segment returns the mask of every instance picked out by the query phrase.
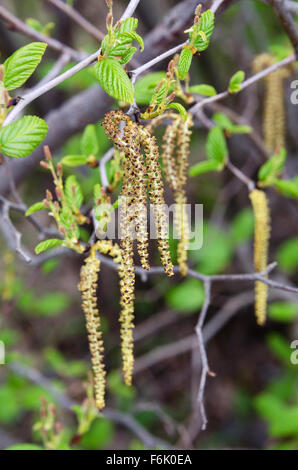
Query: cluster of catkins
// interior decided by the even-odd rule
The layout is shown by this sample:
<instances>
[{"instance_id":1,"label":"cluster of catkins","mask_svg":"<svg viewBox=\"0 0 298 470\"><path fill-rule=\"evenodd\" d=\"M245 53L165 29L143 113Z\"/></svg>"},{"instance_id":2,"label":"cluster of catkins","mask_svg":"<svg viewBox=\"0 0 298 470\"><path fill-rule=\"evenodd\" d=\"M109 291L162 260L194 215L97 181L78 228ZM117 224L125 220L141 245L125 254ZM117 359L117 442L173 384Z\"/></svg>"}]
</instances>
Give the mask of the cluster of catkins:
<instances>
[{"instance_id":1,"label":"cluster of catkins","mask_svg":"<svg viewBox=\"0 0 298 470\"><path fill-rule=\"evenodd\" d=\"M105 370L103 358L103 346L96 292L100 262L96 254L97 252L111 256L117 265L120 279L120 302L121 306L120 319L120 331L124 381L127 385L131 385L134 360L133 347L135 271L134 267L134 237L137 241L137 249L143 270L150 270L148 258L147 200L148 198L154 221L161 262L167 275L172 276L174 272L169 250L167 213L165 209L164 190L159 159L160 156L155 137L151 134L150 129L136 123L121 111L112 111L105 116L102 124L107 134L123 157L123 180L120 204L120 245L109 240L100 240L95 243L81 270L81 280L78 286L82 296L82 305L85 315L91 353L96 403L99 409L103 409L105 402ZM182 274L186 274L186 254L188 239L188 224L184 206L186 202L185 189L190 136L192 120L190 115L184 123L180 116L168 114L163 117L173 119L165 132L162 158L165 166L166 179L173 190L177 207L174 220L180 236L178 251L178 260ZM151 130L159 123L158 117L156 122L152 121Z\"/></svg>"}]
</instances>

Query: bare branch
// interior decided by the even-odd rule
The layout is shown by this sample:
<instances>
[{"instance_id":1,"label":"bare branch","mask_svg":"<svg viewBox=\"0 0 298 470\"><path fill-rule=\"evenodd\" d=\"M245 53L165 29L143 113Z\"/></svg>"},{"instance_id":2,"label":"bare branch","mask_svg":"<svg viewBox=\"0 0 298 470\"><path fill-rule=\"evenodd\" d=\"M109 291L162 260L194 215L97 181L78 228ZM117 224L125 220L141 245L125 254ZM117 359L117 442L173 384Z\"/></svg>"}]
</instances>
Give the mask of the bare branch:
<instances>
[{"instance_id":1,"label":"bare branch","mask_svg":"<svg viewBox=\"0 0 298 470\"><path fill-rule=\"evenodd\" d=\"M296 59L298 58L298 30L294 21L284 1L285 0L267 0L267 3L272 6L276 14L279 18L282 24L284 29L290 40L295 51Z\"/></svg>"},{"instance_id":2,"label":"bare branch","mask_svg":"<svg viewBox=\"0 0 298 470\"><path fill-rule=\"evenodd\" d=\"M140 1L141 0L130 0L130 1L126 9L121 18L121 20L123 20L131 16L132 16L138 5Z\"/></svg>"},{"instance_id":3,"label":"bare branch","mask_svg":"<svg viewBox=\"0 0 298 470\"><path fill-rule=\"evenodd\" d=\"M11 13L2 6L0 6L0 18L2 18L17 31L28 37L38 41L47 43L50 48L60 53L65 53L69 55L74 61L80 61L85 54L77 51L55 39L47 36L41 33L30 27L25 23Z\"/></svg>"},{"instance_id":4,"label":"bare branch","mask_svg":"<svg viewBox=\"0 0 298 470\"><path fill-rule=\"evenodd\" d=\"M79 25L87 32L98 40L101 41L105 35L100 30L91 23L85 18L76 10L69 5L65 3L60 0L45 0L49 3L57 8L68 16L76 23Z\"/></svg>"}]
</instances>

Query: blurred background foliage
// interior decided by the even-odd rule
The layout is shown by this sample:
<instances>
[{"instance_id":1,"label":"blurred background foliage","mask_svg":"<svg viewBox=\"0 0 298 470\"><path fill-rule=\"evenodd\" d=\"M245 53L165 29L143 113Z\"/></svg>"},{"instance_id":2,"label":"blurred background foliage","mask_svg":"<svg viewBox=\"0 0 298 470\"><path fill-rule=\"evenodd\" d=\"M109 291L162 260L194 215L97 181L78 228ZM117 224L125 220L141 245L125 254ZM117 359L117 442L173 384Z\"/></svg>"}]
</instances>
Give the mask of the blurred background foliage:
<instances>
[{"instance_id":1,"label":"blurred background foliage","mask_svg":"<svg viewBox=\"0 0 298 470\"><path fill-rule=\"evenodd\" d=\"M252 283L214 283L208 320L212 321L229 301L234 312L229 321L212 339L208 347L209 362L217 378L208 378L206 400L209 423L207 432L199 433L198 415L194 406L199 374L198 353L193 337L197 317L204 300L204 290L199 280L179 278L169 280L162 276L150 276L146 284L137 278L136 303L136 371L133 388L128 388L122 382L119 370L118 282L116 273L103 265L101 270L98 297L102 314L108 373L108 406L132 416L150 432L176 445L197 448L261 448L290 449L298 447L298 366L290 363L290 342L298 337L298 302L292 294L271 290L267 325L262 329L255 324ZM0 255L1 278L0 339L6 346L6 365L0 365L0 447L27 448L141 449L145 446L131 431L105 416L96 417L90 401L86 400L86 382L90 368L87 339L77 286L81 261L80 257L47 260L39 267L24 266L1 242ZM188 186L188 201L204 205L204 242L201 250L189 252L191 267L205 274L234 273L252 270L253 219L246 190L228 172L206 174L190 180ZM253 57L262 52L274 51L281 58L289 53L290 45L271 9L259 1L240 1L225 12L217 22L213 39L207 53L192 62L191 84L207 83L219 90L225 89L232 74L241 68L250 76ZM270 259L279 262L278 280L298 283L297 203L268 190L272 212L272 236ZM2 0L5 6L34 27L78 49L92 52L97 46L96 42L64 15L44 5L41 0ZM65 100L95 83L93 71L87 68L34 103L32 111L42 116L62 104ZM261 135L263 87L259 84L223 103L240 113L250 116L250 123ZM262 161L246 135L241 133L228 140L231 160L254 178ZM137 10L142 35L151 30L177 1L142 1ZM297 173L297 134L298 114L289 101L289 82L286 82L288 172ZM49 174L37 167L20 188L22 198L29 205L37 201L51 183ZM78 1L71 2L87 18L104 31L103 0ZM3 59L28 41L20 35L10 32L0 23L0 52ZM77 175L87 201L92 197L92 187L98 180L97 169L68 168L64 171ZM198 124L192 139L191 164L205 159L206 131ZM82 154L82 134L69 139L55 156L57 160L65 156ZM19 215L14 215L14 222L23 234L24 244L32 249L38 242L29 224ZM31 87L43 77L54 63L55 55L47 50L46 58L28 83ZM98 144L97 160L110 147L100 125L95 125ZM115 17L119 16L126 2L115 0ZM71 397L73 403L62 407L57 395ZM50 222L46 214L38 213L39 222L49 227ZM155 248L152 252L152 265L158 264ZM173 261L176 255L175 241L171 239ZM188 346L181 350L177 347L188 340ZM39 371L32 381L29 371ZM166 345L172 345L170 353Z\"/></svg>"}]
</instances>

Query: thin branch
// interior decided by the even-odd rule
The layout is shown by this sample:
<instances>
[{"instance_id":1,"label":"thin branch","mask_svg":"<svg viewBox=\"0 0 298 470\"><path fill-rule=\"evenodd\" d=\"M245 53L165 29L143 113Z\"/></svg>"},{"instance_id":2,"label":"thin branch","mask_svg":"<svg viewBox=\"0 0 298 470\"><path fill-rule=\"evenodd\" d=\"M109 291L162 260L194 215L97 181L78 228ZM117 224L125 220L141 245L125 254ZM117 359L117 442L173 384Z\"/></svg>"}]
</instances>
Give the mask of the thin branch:
<instances>
[{"instance_id":1,"label":"thin branch","mask_svg":"<svg viewBox=\"0 0 298 470\"><path fill-rule=\"evenodd\" d=\"M239 169L233 165L230 161L231 160L227 160L226 165L227 168L241 181L246 185L247 185L248 189L249 192L255 189L255 185L253 181L248 177Z\"/></svg>"},{"instance_id":2,"label":"thin branch","mask_svg":"<svg viewBox=\"0 0 298 470\"><path fill-rule=\"evenodd\" d=\"M282 24L284 29L290 40L295 51L296 59L298 59L298 30L294 21L284 1L285 0L267 0L267 3L272 6L276 14L279 18Z\"/></svg>"},{"instance_id":3,"label":"thin branch","mask_svg":"<svg viewBox=\"0 0 298 470\"><path fill-rule=\"evenodd\" d=\"M91 23L85 18L75 9L60 0L45 0L49 3L57 8L68 16L76 23L79 25L87 32L98 40L101 41L105 35L100 30Z\"/></svg>"},{"instance_id":4,"label":"thin branch","mask_svg":"<svg viewBox=\"0 0 298 470\"><path fill-rule=\"evenodd\" d=\"M204 303L195 329L197 337L201 360L202 366L201 376L200 381L197 399L197 401L199 408L202 422L201 427L202 430L205 430L208 422L205 409L204 400L204 394L206 383L206 379L208 374L210 374L208 360L204 342L202 330L210 303L211 295L211 283L209 280L204 282L204 286L205 296Z\"/></svg>"},{"instance_id":5,"label":"thin branch","mask_svg":"<svg viewBox=\"0 0 298 470\"><path fill-rule=\"evenodd\" d=\"M290 11L295 14L298 14L298 3L295 1L289 0L285 0L285 2L284 3L287 10Z\"/></svg>"},{"instance_id":6,"label":"thin branch","mask_svg":"<svg viewBox=\"0 0 298 470\"><path fill-rule=\"evenodd\" d=\"M246 80L242 82L240 91L244 90L244 89L278 69L286 66L295 61L296 59L295 55L291 53L291 55L284 59L266 68L260 72L252 76ZM200 108L210 104L221 100L230 96L230 94L227 90L218 94L202 100L197 103L187 111L195 115Z\"/></svg>"},{"instance_id":7,"label":"thin branch","mask_svg":"<svg viewBox=\"0 0 298 470\"><path fill-rule=\"evenodd\" d=\"M129 4L128 5L121 18L122 21L128 17L132 16L138 5L140 1L141 0L130 0Z\"/></svg>"},{"instance_id":8,"label":"thin branch","mask_svg":"<svg viewBox=\"0 0 298 470\"><path fill-rule=\"evenodd\" d=\"M114 153L114 147L111 147L106 153L100 160L99 165L99 170L101 179L101 183L104 189L106 189L109 187L109 183L106 171L106 163L113 157Z\"/></svg>"},{"instance_id":9,"label":"thin branch","mask_svg":"<svg viewBox=\"0 0 298 470\"><path fill-rule=\"evenodd\" d=\"M55 39L47 36L37 31L29 26L11 13L7 9L0 5L0 18L2 18L17 31L26 36L35 40L47 43L50 48L60 53L67 53L73 60L78 61L82 59L85 54L77 51Z\"/></svg>"},{"instance_id":10,"label":"thin branch","mask_svg":"<svg viewBox=\"0 0 298 470\"><path fill-rule=\"evenodd\" d=\"M43 387L54 397L62 408L69 411L73 411L73 407L79 404L62 393L51 380L44 376L37 370L16 362L12 362L6 365L10 370L33 383ZM122 425L131 431L137 437L141 440L148 449L160 448L173 449L173 447L168 443L151 434L130 415L108 407L107 407L100 413L114 422Z\"/></svg>"}]
</instances>

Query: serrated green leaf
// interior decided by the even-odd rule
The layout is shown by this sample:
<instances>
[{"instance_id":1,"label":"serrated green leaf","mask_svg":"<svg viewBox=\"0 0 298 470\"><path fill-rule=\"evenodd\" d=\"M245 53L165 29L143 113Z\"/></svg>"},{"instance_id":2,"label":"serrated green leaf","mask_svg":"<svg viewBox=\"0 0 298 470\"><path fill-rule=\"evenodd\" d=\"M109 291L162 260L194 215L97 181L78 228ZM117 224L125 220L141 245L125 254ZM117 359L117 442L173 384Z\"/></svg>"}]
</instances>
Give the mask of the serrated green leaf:
<instances>
[{"instance_id":1,"label":"serrated green leaf","mask_svg":"<svg viewBox=\"0 0 298 470\"><path fill-rule=\"evenodd\" d=\"M71 175L67 177L65 184L65 196L68 203L71 208L78 209L80 208L83 202L83 195L82 190L74 175Z\"/></svg>"},{"instance_id":2,"label":"serrated green leaf","mask_svg":"<svg viewBox=\"0 0 298 470\"><path fill-rule=\"evenodd\" d=\"M87 159L85 156L81 155L67 155L69 156L65 156L61 161L62 164L66 166L73 167L81 166L86 164Z\"/></svg>"},{"instance_id":3,"label":"serrated green leaf","mask_svg":"<svg viewBox=\"0 0 298 470\"><path fill-rule=\"evenodd\" d=\"M121 34L121 37L126 37L130 39L132 40L130 41L136 40L134 41L138 42L141 48L141 51L145 50L144 49L144 43L142 37L140 35L133 31L129 31L131 32L125 32Z\"/></svg>"},{"instance_id":4,"label":"serrated green leaf","mask_svg":"<svg viewBox=\"0 0 298 470\"><path fill-rule=\"evenodd\" d=\"M210 10L208 10L201 15L199 31L203 32L205 36L205 37L199 34L197 36L194 43L195 48L199 51L204 51L209 45L210 39L213 32L214 26L214 13ZM189 35L190 39L190 41L192 41L193 31L191 31Z\"/></svg>"},{"instance_id":5,"label":"serrated green leaf","mask_svg":"<svg viewBox=\"0 0 298 470\"><path fill-rule=\"evenodd\" d=\"M193 56L192 50L188 48L184 48L181 52L179 59L178 68L178 75L181 80L184 80L188 73L190 68Z\"/></svg>"},{"instance_id":6,"label":"serrated green leaf","mask_svg":"<svg viewBox=\"0 0 298 470\"><path fill-rule=\"evenodd\" d=\"M30 206L27 210L25 214L25 216L28 216L36 212L46 209L43 203L42 202L38 202Z\"/></svg>"},{"instance_id":7,"label":"serrated green leaf","mask_svg":"<svg viewBox=\"0 0 298 470\"><path fill-rule=\"evenodd\" d=\"M36 116L26 116L0 129L0 148L1 152L10 157L19 158L27 156L40 144L47 134L48 126L44 120L39 118Z\"/></svg>"},{"instance_id":8,"label":"serrated green leaf","mask_svg":"<svg viewBox=\"0 0 298 470\"><path fill-rule=\"evenodd\" d=\"M59 246L63 244L63 241L59 239L48 239L38 244L35 248L35 253L38 254L53 248Z\"/></svg>"},{"instance_id":9,"label":"serrated green leaf","mask_svg":"<svg viewBox=\"0 0 298 470\"><path fill-rule=\"evenodd\" d=\"M133 55L137 52L137 48L135 47L130 47L122 56L121 61L120 59L121 64L126 64L132 59Z\"/></svg>"},{"instance_id":10,"label":"serrated green leaf","mask_svg":"<svg viewBox=\"0 0 298 470\"><path fill-rule=\"evenodd\" d=\"M8 58L4 63L4 87L8 90L12 90L19 87L25 83L26 81L32 74L41 60L47 46L47 44L42 42L33 42L19 49Z\"/></svg>"},{"instance_id":11,"label":"serrated green leaf","mask_svg":"<svg viewBox=\"0 0 298 470\"><path fill-rule=\"evenodd\" d=\"M167 95L166 80L162 79L157 85L155 88L154 93L150 102L151 105L155 104L154 103L158 105L164 101Z\"/></svg>"},{"instance_id":12,"label":"serrated green leaf","mask_svg":"<svg viewBox=\"0 0 298 470\"><path fill-rule=\"evenodd\" d=\"M138 26L138 19L133 17L129 17L122 21L119 29L119 33L125 33L132 32L136 30Z\"/></svg>"},{"instance_id":13,"label":"serrated green leaf","mask_svg":"<svg viewBox=\"0 0 298 470\"><path fill-rule=\"evenodd\" d=\"M189 175L192 177L200 175L208 172L215 171L219 171L222 169L222 165L215 161L201 161L203 162L199 162L191 167L189 171Z\"/></svg>"},{"instance_id":14,"label":"serrated green leaf","mask_svg":"<svg viewBox=\"0 0 298 470\"><path fill-rule=\"evenodd\" d=\"M217 93L216 89L213 86L205 84L199 84L201 85L196 85L189 88L189 92L191 93L198 94L205 96L215 96Z\"/></svg>"},{"instance_id":15,"label":"serrated green leaf","mask_svg":"<svg viewBox=\"0 0 298 470\"><path fill-rule=\"evenodd\" d=\"M99 149L96 132L95 126L94 124L91 124L87 125L83 133L80 144L82 154L86 156L95 155L98 153Z\"/></svg>"},{"instance_id":16,"label":"serrated green leaf","mask_svg":"<svg viewBox=\"0 0 298 470\"><path fill-rule=\"evenodd\" d=\"M179 112L179 113L185 122L187 119L187 112L183 105L182 105L179 103L171 103L165 108L170 109L174 109Z\"/></svg>"},{"instance_id":17,"label":"serrated green leaf","mask_svg":"<svg viewBox=\"0 0 298 470\"><path fill-rule=\"evenodd\" d=\"M150 103L154 90L156 86L162 79L166 78L166 73L162 71L159 71L146 75L136 82L135 87L135 95L136 103L140 105L147 105Z\"/></svg>"},{"instance_id":18,"label":"serrated green leaf","mask_svg":"<svg viewBox=\"0 0 298 470\"><path fill-rule=\"evenodd\" d=\"M228 89L229 93L235 93L240 91L241 89L241 85L244 79L245 79L245 75L244 71L240 70L237 72L230 78L229 85Z\"/></svg>"},{"instance_id":19,"label":"serrated green leaf","mask_svg":"<svg viewBox=\"0 0 298 470\"><path fill-rule=\"evenodd\" d=\"M119 62L113 59L109 58L100 61L95 65L97 77L103 89L111 96L119 100L129 103L133 103L134 98L133 93L133 88L131 83L126 73Z\"/></svg>"},{"instance_id":20,"label":"serrated green leaf","mask_svg":"<svg viewBox=\"0 0 298 470\"><path fill-rule=\"evenodd\" d=\"M258 178L262 186L264 187L272 185L277 177L281 174L283 168L286 161L286 153L285 149L282 149L279 154L276 154L271 157L263 164L259 170L258 174Z\"/></svg>"},{"instance_id":21,"label":"serrated green leaf","mask_svg":"<svg viewBox=\"0 0 298 470\"><path fill-rule=\"evenodd\" d=\"M209 131L207 139L206 148L207 158L212 161L216 161L220 165L224 166L226 160L228 156L228 151L224 134L221 128L217 127L214 127Z\"/></svg>"}]
</instances>

